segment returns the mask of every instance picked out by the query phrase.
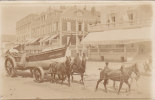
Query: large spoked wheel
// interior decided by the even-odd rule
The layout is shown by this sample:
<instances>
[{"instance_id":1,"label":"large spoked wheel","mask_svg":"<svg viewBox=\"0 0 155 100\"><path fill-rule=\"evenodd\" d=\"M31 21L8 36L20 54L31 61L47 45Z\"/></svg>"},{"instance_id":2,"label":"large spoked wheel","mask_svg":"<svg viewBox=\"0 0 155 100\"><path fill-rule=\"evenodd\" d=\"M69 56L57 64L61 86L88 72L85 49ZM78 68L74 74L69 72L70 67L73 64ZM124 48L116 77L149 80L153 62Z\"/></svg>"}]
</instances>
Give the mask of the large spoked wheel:
<instances>
[{"instance_id":1,"label":"large spoked wheel","mask_svg":"<svg viewBox=\"0 0 155 100\"><path fill-rule=\"evenodd\" d=\"M39 68L35 68L37 69L34 69L34 75L35 81L39 83L43 82L44 75L43 71Z\"/></svg>"},{"instance_id":2,"label":"large spoked wheel","mask_svg":"<svg viewBox=\"0 0 155 100\"><path fill-rule=\"evenodd\" d=\"M16 71L15 71L13 63L11 59L7 59L5 63L5 67L7 74L11 77L17 76L16 75Z\"/></svg>"}]
</instances>

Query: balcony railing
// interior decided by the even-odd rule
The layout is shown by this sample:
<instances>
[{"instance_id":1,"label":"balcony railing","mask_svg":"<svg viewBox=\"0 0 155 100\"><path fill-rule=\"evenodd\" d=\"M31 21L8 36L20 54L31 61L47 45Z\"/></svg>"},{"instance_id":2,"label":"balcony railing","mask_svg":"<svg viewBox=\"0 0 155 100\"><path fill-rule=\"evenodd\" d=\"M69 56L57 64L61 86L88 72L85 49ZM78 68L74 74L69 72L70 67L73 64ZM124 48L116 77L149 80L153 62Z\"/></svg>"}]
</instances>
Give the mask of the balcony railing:
<instances>
[{"instance_id":1,"label":"balcony railing","mask_svg":"<svg viewBox=\"0 0 155 100\"><path fill-rule=\"evenodd\" d=\"M89 26L88 30L90 31L88 32L102 31L110 30L117 29L121 29L132 28L143 27L147 26L151 26L152 20L153 19L142 19L140 20L126 21L114 23L102 24L93 25Z\"/></svg>"}]
</instances>

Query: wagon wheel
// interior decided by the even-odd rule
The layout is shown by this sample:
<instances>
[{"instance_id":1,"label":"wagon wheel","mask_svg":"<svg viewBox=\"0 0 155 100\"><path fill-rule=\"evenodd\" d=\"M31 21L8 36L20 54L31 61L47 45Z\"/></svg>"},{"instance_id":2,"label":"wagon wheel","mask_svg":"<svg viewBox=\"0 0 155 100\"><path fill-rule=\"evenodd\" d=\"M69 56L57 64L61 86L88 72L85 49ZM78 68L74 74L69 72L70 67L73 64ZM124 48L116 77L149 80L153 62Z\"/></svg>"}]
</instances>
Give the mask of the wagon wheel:
<instances>
[{"instance_id":1,"label":"wagon wheel","mask_svg":"<svg viewBox=\"0 0 155 100\"><path fill-rule=\"evenodd\" d=\"M9 76L14 77L16 75L16 71L15 71L13 63L11 59L7 59L5 63L5 67L6 71Z\"/></svg>"},{"instance_id":2,"label":"wagon wheel","mask_svg":"<svg viewBox=\"0 0 155 100\"><path fill-rule=\"evenodd\" d=\"M44 73L42 72L43 71L38 68L37 68L35 69L34 70L34 75L35 81L39 83L43 82Z\"/></svg>"}]
</instances>

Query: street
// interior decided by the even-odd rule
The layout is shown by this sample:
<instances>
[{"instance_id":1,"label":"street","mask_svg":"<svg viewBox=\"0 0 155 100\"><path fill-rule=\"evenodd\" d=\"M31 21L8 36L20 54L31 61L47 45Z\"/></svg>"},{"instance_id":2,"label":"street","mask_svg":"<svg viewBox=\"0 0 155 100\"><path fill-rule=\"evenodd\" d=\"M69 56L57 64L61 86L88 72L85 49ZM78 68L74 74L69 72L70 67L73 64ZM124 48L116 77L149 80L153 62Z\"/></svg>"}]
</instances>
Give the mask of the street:
<instances>
[{"instance_id":1,"label":"street","mask_svg":"<svg viewBox=\"0 0 155 100\"><path fill-rule=\"evenodd\" d=\"M5 71L3 66L1 66L1 89L0 98L5 99L52 99L59 99L64 98L62 99L69 98L151 98L151 76L147 75L141 75L140 79L137 82L138 85L136 87L136 82L131 83L131 91L127 93L128 86L124 83L122 88L120 94L118 95L116 90L113 89L113 81L109 81L108 86L107 84L108 93L106 93L104 87L103 82L100 83L98 89L95 93L95 89L96 83L99 77L99 72L100 72L99 68L104 68L104 62L87 62L86 74L84 77L84 85L80 84L79 83L80 77L81 76L77 75L74 77L74 81L72 82L70 87L67 86L67 81L64 82L64 84L57 83L50 83L48 79L48 77L46 81L42 83L36 83L32 77L30 75L29 71L18 71L18 77L13 77L15 78L8 77ZM112 63L108 66L111 68L120 68L120 63ZM118 89L119 82L116 83L117 91Z\"/></svg>"}]
</instances>

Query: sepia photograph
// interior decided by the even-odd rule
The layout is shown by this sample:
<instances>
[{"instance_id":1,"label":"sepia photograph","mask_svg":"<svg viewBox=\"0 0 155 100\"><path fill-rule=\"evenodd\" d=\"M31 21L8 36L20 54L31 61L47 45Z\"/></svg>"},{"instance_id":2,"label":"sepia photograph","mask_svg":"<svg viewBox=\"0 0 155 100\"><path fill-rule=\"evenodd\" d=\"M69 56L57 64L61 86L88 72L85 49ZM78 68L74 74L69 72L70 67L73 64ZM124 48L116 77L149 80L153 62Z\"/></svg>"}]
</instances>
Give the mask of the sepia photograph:
<instances>
[{"instance_id":1,"label":"sepia photograph","mask_svg":"<svg viewBox=\"0 0 155 100\"><path fill-rule=\"evenodd\" d=\"M133 100L153 100L153 43L153 39L154 15L154 1L75 1L0 1L0 99L45 99L61 99L70 100L74 99L95 100L119 100L117 99L126 100L124 99Z\"/></svg>"}]
</instances>

